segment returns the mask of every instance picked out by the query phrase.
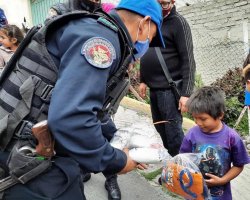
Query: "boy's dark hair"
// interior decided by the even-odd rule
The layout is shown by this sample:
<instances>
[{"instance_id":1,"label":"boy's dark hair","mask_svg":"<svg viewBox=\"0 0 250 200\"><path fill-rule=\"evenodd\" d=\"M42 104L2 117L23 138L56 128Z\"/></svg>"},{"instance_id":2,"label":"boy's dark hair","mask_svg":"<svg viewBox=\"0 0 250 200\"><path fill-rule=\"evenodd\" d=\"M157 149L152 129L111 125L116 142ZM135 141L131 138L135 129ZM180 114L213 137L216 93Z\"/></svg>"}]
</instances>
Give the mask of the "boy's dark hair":
<instances>
[{"instance_id":1,"label":"boy's dark hair","mask_svg":"<svg viewBox=\"0 0 250 200\"><path fill-rule=\"evenodd\" d=\"M17 47L21 42L23 40L24 36L21 30L22 29L19 29L16 25L12 25L8 24L9 25L6 25L0 28L0 32L1 31L6 34L9 38L16 38L17 41L16 42Z\"/></svg>"},{"instance_id":2,"label":"boy's dark hair","mask_svg":"<svg viewBox=\"0 0 250 200\"><path fill-rule=\"evenodd\" d=\"M196 90L190 97L187 102L187 106L188 110L189 113L194 114L204 113L208 114L215 119L216 119L222 115L225 111L225 106L224 93L218 88L216 87L206 86Z\"/></svg>"}]
</instances>

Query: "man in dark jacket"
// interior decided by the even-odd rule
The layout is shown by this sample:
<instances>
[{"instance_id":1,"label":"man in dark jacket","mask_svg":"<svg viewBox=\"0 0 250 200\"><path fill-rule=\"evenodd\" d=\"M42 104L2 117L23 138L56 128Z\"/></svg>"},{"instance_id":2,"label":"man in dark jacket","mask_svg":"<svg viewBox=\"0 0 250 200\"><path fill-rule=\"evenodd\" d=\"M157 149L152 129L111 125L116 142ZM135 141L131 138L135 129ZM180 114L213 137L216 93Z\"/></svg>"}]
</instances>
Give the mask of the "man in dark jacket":
<instances>
[{"instance_id":1,"label":"man in dark jacket","mask_svg":"<svg viewBox=\"0 0 250 200\"><path fill-rule=\"evenodd\" d=\"M167 148L170 154L174 156L178 153L184 135L182 128L182 117L181 112L185 112L186 110L185 104L192 92L194 86L195 72L195 62L193 52L193 46L191 32L190 28L186 20L176 11L175 0L158 0L162 7L163 16L164 16L162 28L162 32L166 48L161 48L161 53L167 66L172 79L177 83L181 96L177 104L174 94L170 88L163 70L157 56L154 48L150 48L148 52L143 57L141 60L141 74L140 95L145 98L146 92L146 87L150 87L150 95L152 116L155 126L161 137L165 148Z\"/></svg>"}]
</instances>

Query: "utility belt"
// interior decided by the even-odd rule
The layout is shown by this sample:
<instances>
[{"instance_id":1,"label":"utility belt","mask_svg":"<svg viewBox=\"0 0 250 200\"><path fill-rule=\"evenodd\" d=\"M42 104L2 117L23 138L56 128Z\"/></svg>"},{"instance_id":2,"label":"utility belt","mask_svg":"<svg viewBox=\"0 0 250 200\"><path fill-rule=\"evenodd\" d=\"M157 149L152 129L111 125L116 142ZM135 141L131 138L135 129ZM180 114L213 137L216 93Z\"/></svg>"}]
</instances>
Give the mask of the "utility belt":
<instances>
[{"instance_id":1,"label":"utility belt","mask_svg":"<svg viewBox=\"0 0 250 200\"><path fill-rule=\"evenodd\" d=\"M1 178L0 183L0 193L7 189L19 183L24 184L36 177L47 170L51 167L52 163L51 157L47 157L37 154L37 148L40 144L40 141L38 140L40 136L36 137L37 135L34 134L34 130L36 130L39 135L43 130L39 129L34 129L34 123L27 121L22 121L21 125L19 126L12 139L6 151L10 150L10 152L6 165L8 169L8 172L5 171L4 176L0 177ZM9 176L5 177L7 173Z\"/></svg>"}]
</instances>

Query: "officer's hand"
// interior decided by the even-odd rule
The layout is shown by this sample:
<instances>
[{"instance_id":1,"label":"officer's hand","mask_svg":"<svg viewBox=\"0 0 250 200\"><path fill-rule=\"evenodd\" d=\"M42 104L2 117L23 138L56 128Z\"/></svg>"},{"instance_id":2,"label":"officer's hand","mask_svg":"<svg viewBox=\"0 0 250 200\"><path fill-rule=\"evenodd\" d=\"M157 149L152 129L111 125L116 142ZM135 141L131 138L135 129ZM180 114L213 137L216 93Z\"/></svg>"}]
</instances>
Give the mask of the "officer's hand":
<instances>
[{"instance_id":1,"label":"officer's hand","mask_svg":"<svg viewBox=\"0 0 250 200\"><path fill-rule=\"evenodd\" d=\"M187 112L188 110L186 106L186 103L189 98L187 97L181 96L181 97L179 101L179 108L177 109L181 110L181 113Z\"/></svg>"},{"instance_id":2,"label":"officer's hand","mask_svg":"<svg viewBox=\"0 0 250 200\"><path fill-rule=\"evenodd\" d=\"M223 177L219 177L209 173L204 174L208 177L209 177L209 179L205 179L205 181L208 187L218 186L220 185L224 185L225 183L223 179Z\"/></svg>"},{"instance_id":3,"label":"officer's hand","mask_svg":"<svg viewBox=\"0 0 250 200\"><path fill-rule=\"evenodd\" d=\"M148 166L149 165L140 163L137 165L137 169L143 170L148 168Z\"/></svg>"},{"instance_id":4,"label":"officer's hand","mask_svg":"<svg viewBox=\"0 0 250 200\"><path fill-rule=\"evenodd\" d=\"M141 98L145 98L146 97L146 93L147 85L145 83L141 83L139 86L139 94Z\"/></svg>"},{"instance_id":5,"label":"officer's hand","mask_svg":"<svg viewBox=\"0 0 250 200\"><path fill-rule=\"evenodd\" d=\"M126 166L117 174L126 174L126 173L131 171L135 169L136 167L137 169L138 163L134 161L133 161L129 155L129 149L126 148L122 150L126 153L127 157L127 161Z\"/></svg>"}]
</instances>

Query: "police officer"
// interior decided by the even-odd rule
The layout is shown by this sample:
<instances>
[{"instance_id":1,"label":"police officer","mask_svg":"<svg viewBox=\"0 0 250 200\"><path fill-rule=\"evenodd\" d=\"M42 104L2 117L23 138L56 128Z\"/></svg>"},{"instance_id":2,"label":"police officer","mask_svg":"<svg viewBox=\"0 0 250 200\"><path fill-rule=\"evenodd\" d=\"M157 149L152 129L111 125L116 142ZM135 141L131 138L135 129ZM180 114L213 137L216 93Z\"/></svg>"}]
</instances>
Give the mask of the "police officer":
<instances>
[{"instance_id":1,"label":"police officer","mask_svg":"<svg viewBox=\"0 0 250 200\"><path fill-rule=\"evenodd\" d=\"M91 11L89 12L94 12L94 10L101 8L101 1L83 0L82 3L81 8L73 4L69 1L67 1L63 3L57 3L52 6L51 7L49 11L49 15L45 22L45 24L49 22L52 19L59 15L62 15L72 11L81 9ZM104 171L104 175L106 179L105 184L105 189L107 190L108 194L108 198L111 200L120 200L121 198L121 193L117 180L117 175L111 174L106 174ZM116 129L111 119L106 116L105 115L105 119L102 120L102 132L105 138L109 141L111 140L116 131ZM83 173L82 174L82 180L83 182L87 182L91 177L91 173L87 172Z\"/></svg>"},{"instance_id":2,"label":"police officer","mask_svg":"<svg viewBox=\"0 0 250 200\"><path fill-rule=\"evenodd\" d=\"M121 0L116 9L110 14L114 20L110 22L102 18L97 19L90 17L79 18L75 17L71 20L51 30L46 36L46 49L36 49L33 45L29 46L29 52L19 59L18 70L33 71L38 77L42 77L46 72L39 70L38 66L53 63L50 69L58 69L58 78L53 90L48 115L48 125L56 141L55 148L56 154L51 168L47 171L26 184L17 184L4 192L4 199L43 200L47 199L64 200L72 199L76 200L85 199L80 178L80 169L84 172L102 172L106 174L124 174L138 167L142 168L146 167L130 159L127 148L122 151L111 146L105 136L106 134L97 115L102 108L106 95L106 84L109 79L121 66L122 59L132 53L133 59L140 58L147 50L154 36L157 46L163 45L160 29L162 18L160 6L156 0ZM10 106L5 106L9 103L6 98L6 89L4 93L0 91L1 109L1 116L2 122L6 122L7 117L2 117L12 106L15 111L15 103ZM122 29L126 34L125 45L122 41L117 29ZM105 127L110 130L115 128L113 123L108 121ZM7 86L18 83L18 79L10 79ZM75 0L76 5L81 6L83 0ZM24 88L32 85L25 84L19 89L25 92ZM22 76L26 74L17 72L17 76ZM27 115L34 114L35 109ZM123 54L126 45L126 55ZM38 51L35 57L33 51ZM31 78L34 82L34 73Z\"/></svg>"}]
</instances>

